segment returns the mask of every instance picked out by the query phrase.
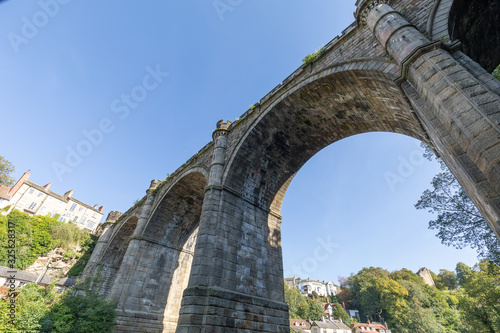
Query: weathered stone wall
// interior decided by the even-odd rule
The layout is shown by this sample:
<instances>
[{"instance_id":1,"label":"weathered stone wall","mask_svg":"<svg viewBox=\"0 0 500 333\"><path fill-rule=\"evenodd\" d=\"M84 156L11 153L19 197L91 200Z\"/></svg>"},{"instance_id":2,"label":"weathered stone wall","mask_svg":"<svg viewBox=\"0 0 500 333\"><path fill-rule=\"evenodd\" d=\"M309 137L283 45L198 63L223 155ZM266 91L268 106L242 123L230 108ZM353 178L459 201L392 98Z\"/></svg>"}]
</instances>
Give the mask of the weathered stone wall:
<instances>
[{"instance_id":1,"label":"weathered stone wall","mask_svg":"<svg viewBox=\"0 0 500 333\"><path fill-rule=\"evenodd\" d=\"M156 327L165 332L175 332L180 305L180 298L189 278L190 270L204 195L204 189L207 185L206 176L197 172L191 172L181 177L170 186L167 192L157 191L156 195L162 193L142 233L135 232L132 238L115 283L111 291L111 298L118 303L117 310L119 315L117 330L125 332L139 332L146 326ZM141 324L136 323L138 319L142 320Z\"/></svg>"}]
</instances>

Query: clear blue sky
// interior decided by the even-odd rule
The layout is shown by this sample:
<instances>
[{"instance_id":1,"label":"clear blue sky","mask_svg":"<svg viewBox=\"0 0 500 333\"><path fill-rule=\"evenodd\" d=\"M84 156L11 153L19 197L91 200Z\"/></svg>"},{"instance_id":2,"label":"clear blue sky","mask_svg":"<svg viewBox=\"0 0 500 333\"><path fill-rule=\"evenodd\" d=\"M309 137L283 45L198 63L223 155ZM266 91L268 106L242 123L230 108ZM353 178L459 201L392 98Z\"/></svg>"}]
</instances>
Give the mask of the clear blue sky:
<instances>
[{"instance_id":1,"label":"clear blue sky","mask_svg":"<svg viewBox=\"0 0 500 333\"><path fill-rule=\"evenodd\" d=\"M16 165L15 178L31 168L31 180L42 185L53 182L52 190L62 193L75 188L74 196L87 203L106 205L106 214L111 210L125 211L145 193L151 179L164 179L210 140L212 132L218 119L234 120L300 66L302 57L320 48L353 22L354 0L342 1L312 0L305 1L265 0L129 1L26 0L1 2L0 7L0 60L1 154ZM440 268L453 269L459 260L471 265L477 260L473 251L448 249L426 227L430 214L415 210L413 205L439 168L436 164L415 159L419 146L415 140L397 134L372 133L349 138L325 148L307 163L292 182L283 205L283 250L285 274L329 280L355 272L365 266L379 266L392 270L405 267L415 271L424 266L436 271ZM398 174L400 166L413 158L410 169L402 169L403 181L391 186L386 180L387 173ZM79 149L87 154L80 160L73 158L68 169L60 169L72 151ZM142 97L140 103L128 104L122 97L133 92ZM94 133L92 146L80 146L86 134ZM160 72L156 80L142 81L149 72ZM100 137L93 130L98 128L106 132Z\"/></svg>"}]
</instances>

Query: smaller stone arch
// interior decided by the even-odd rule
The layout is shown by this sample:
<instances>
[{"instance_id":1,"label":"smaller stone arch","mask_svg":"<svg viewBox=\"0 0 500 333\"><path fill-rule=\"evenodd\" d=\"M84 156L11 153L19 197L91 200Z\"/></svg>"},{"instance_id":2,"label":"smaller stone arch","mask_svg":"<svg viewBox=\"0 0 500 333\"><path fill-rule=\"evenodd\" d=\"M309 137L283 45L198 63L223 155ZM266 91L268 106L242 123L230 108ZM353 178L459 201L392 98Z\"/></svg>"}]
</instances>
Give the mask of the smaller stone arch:
<instances>
[{"instance_id":1,"label":"smaller stone arch","mask_svg":"<svg viewBox=\"0 0 500 333\"><path fill-rule=\"evenodd\" d=\"M102 258L99 264L100 268L100 273L102 280L101 285L102 293L108 296L110 292L121 265L132 236L137 226L138 219L135 215L122 222L114 233L109 241L107 246L104 250Z\"/></svg>"},{"instance_id":2,"label":"smaller stone arch","mask_svg":"<svg viewBox=\"0 0 500 333\"><path fill-rule=\"evenodd\" d=\"M183 293L188 283L204 197L204 192L207 185L206 170L203 166L192 168L177 176L167 183L155 193L151 192L147 195L155 195L150 213L145 222L144 230L138 230L132 238L131 250L125 257L123 266L113 288L113 298L118 304L118 330L133 327L137 318L148 321L151 332L175 332Z\"/></svg>"}]
</instances>

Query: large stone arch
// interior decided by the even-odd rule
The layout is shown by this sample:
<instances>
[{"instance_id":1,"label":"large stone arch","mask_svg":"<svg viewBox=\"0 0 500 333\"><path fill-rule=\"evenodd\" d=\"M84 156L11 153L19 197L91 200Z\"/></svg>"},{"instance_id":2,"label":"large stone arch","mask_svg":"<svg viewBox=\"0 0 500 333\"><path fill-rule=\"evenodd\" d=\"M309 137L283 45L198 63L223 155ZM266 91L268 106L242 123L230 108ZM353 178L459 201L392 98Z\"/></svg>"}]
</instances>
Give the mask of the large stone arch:
<instances>
[{"instance_id":1,"label":"large stone arch","mask_svg":"<svg viewBox=\"0 0 500 333\"><path fill-rule=\"evenodd\" d=\"M189 171L172 180L166 181L164 187L155 191L150 191L148 195L153 202L152 208L133 236L131 243L111 292L111 298L117 302L117 309L119 316L117 330L125 330L129 327L137 326L137 321L145 322L147 327L154 331L167 332L174 332L177 325L182 294L188 282L203 202L204 192L207 183L205 171L199 169Z\"/></svg>"},{"instance_id":2,"label":"large stone arch","mask_svg":"<svg viewBox=\"0 0 500 333\"><path fill-rule=\"evenodd\" d=\"M235 191L243 194L244 199L254 203L276 214L280 213L282 195L276 195L285 189L293 176L307 160L320 150L334 142L353 135L369 132L393 132L408 135L423 141L427 141L424 131L409 105L401 94L394 82L394 76L384 71L354 69L323 76L317 75L315 79L300 86L263 113L243 138L235 150L234 155L230 157L223 182Z\"/></svg>"}]
</instances>

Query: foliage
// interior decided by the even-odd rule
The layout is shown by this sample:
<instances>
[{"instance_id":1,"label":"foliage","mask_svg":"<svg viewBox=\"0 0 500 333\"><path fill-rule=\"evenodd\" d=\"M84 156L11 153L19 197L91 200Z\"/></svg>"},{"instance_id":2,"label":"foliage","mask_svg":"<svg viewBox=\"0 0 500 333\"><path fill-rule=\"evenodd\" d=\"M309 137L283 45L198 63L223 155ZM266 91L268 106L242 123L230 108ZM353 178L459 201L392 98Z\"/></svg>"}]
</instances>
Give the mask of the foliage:
<instances>
[{"instance_id":1,"label":"foliage","mask_svg":"<svg viewBox=\"0 0 500 333\"><path fill-rule=\"evenodd\" d=\"M324 314L324 310L322 306L318 301L314 299L308 298L309 308L308 318L311 320L321 320L321 318Z\"/></svg>"},{"instance_id":2,"label":"foliage","mask_svg":"<svg viewBox=\"0 0 500 333\"><path fill-rule=\"evenodd\" d=\"M497 67L492 74L493 74L493 76L499 80L500 80L500 65L497 66Z\"/></svg>"},{"instance_id":3,"label":"foliage","mask_svg":"<svg viewBox=\"0 0 500 333\"><path fill-rule=\"evenodd\" d=\"M406 269L390 273L382 268L364 268L357 274L350 277L346 285L346 289L351 289L352 300L353 306L360 310L361 320L369 319L379 321L386 321L395 331L403 333L418 332L438 333L445 332L456 332L456 327L462 327L456 306L457 301L446 294L425 284L422 278Z\"/></svg>"},{"instance_id":4,"label":"foliage","mask_svg":"<svg viewBox=\"0 0 500 333\"><path fill-rule=\"evenodd\" d=\"M342 307L339 303L335 303L333 308L332 313L333 318L339 320L339 319L344 321L344 322L349 320L349 315Z\"/></svg>"},{"instance_id":5,"label":"foliage","mask_svg":"<svg viewBox=\"0 0 500 333\"><path fill-rule=\"evenodd\" d=\"M455 272L444 269L440 269L440 273L438 275L439 280L441 288L439 288L437 283L436 282L436 287L438 287L438 289L445 290L454 290L459 287L458 286L458 281Z\"/></svg>"},{"instance_id":6,"label":"foliage","mask_svg":"<svg viewBox=\"0 0 500 333\"><path fill-rule=\"evenodd\" d=\"M496 333L500 332L500 267L491 261L483 260L478 264L471 268L462 263L458 264L456 269L461 288L458 295L459 303L458 305L463 322L467 325L470 331L479 333L486 332Z\"/></svg>"},{"instance_id":7,"label":"foliage","mask_svg":"<svg viewBox=\"0 0 500 333\"><path fill-rule=\"evenodd\" d=\"M309 312L309 306L306 298L302 296L299 290L285 282L285 300L289 307L289 313L290 319L307 319Z\"/></svg>"},{"instance_id":8,"label":"foliage","mask_svg":"<svg viewBox=\"0 0 500 333\"><path fill-rule=\"evenodd\" d=\"M115 312L116 304L108 300L97 292L96 284L99 284L98 279L87 279L64 292L60 300L40 321L42 328L40 333L49 333L53 332L62 333L101 333L112 332L115 322L116 316Z\"/></svg>"},{"instance_id":9,"label":"foliage","mask_svg":"<svg viewBox=\"0 0 500 333\"><path fill-rule=\"evenodd\" d=\"M443 244L460 249L468 246L476 250L480 258L485 258L500 264L500 242L485 220L472 202L463 190L456 179L446 167L442 161L440 161L443 172L435 176L432 181L432 190L425 190L420 199L415 206L418 209L427 209L429 212L438 214L437 219L429 222L429 229L439 230L437 234Z\"/></svg>"},{"instance_id":10,"label":"foliage","mask_svg":"<svg viewBox=\"0 0 500 333\"><path fill-rule=\"evenodd\" d=\"M97 239L92 237L87 230L81 229L71 223L60 222L54 217L40 215L32 217L25 213L14 210L6 216L0 216L0 244L8 244L8 228L14 226L16 243L15 250L16 261L13 268L20 269L25 269L33 264L38 257L47 253L58 246L65 250L69 250L79 245L82 252L85 252L82 257L88 259ZM7 248L5 247L0 247L0 265L9 266Z\"/></svg>"},{"instance_id":11,"label":"foliage","mask_svg":"<svg viewBox=\"0 0 500 333\"><path fill-rule=\"evenodd\" d=\"M8 317L4 315L0 320L0 332L12 333L20 331L27 332L38 332L41 327L39 321L50 311L50 307L56 302L58 297L54 290L54 284L41 289L36 283L31 283L24 286L22 290L15 299L15 324L13 325L8 321ZM6 297L0 301L1 314L7 313L7 307L10 302L10 298Z\"/></svg>"},{"instance_id":12,"label":"foliage","mask_svg":"<svg viewBox=\"0 0 500 333\"><path fill-rule=\"evenodd\" d=\"M14 165L2 156L0 156L0 185L8 186L9 187L13 185L14 183L14 178L10 176L11 173L15 171L15 169Z\"/></svg>"},{"instance_id":13,"label":"foliage","mask_svg":"<svg viewBox=\"0 0 500 333\"><path fill-rule=\"evenodd\" d=\"M324 310L318 300L314 298L310 298L303 296L298 289L285 283L285 300L288 305L289 309L289 315L290 319L303 319L320 320L322 315L324 315Z\"/></svg>"},{"instance_id":14,"label":"foliage","mask_svg":"<svg viewBox=\"0 0 500 333\"><path fill-rule=\"evenodd\" d=\"M313 53L308 55L302 60L304 64L308 64L312 62L316 59L326 51L326 49L327 48L323 47L322 48Z\"/></svg>"},{"instance_id":15,"label":"foliage","mask_svg":"<svg viewBox=\"0 0 500 333\"><path fill-rule=\"evenodd\" d=\"M111 332L115 323L115 304L109 301L89 287L98 280L94 279L88 279L60 294L53 285L43 288L34 283L28 284L21 289L16 299L16 319L14 325L9 323L6 316L2 316L0 320L0 331L8 333L26 332L77 333L89 332L102 333ZM1 299L0 304L2 314L7 313L7 307L10 302L10 299Z\"/></svg>"},{"instance_id":16,"label":"foliage","mask_svg":"<svg viewBox=\"0 0 500 333\"><path fill-rule=\"evenodd\" d=\"M492 261L484 260L472 268L462 263L457 264L455 272L441 269L438 275L431 273L443 290L427 285L422 278L407 269L391 272L381 268L370 267L364 268L341 282L342 293L350 299L344 300L360 311L361 322L368 320L386 322L393 332L404 333L420 332L425 333L500 333L500 267ZM307 304L310 312L300 315L294 314L295 318L318 320L321 316L319 307L316 314L310 308L319 304L312 298L301 297L299 291L294 288L295 304ZM333 313L334 317L342 320L355 328L355 321L349 318L339 303L335 303ZM284 292L292 312L300 306L291 306L291 298L287 295L292 289Z\"/></svg>"}]
</instances>

